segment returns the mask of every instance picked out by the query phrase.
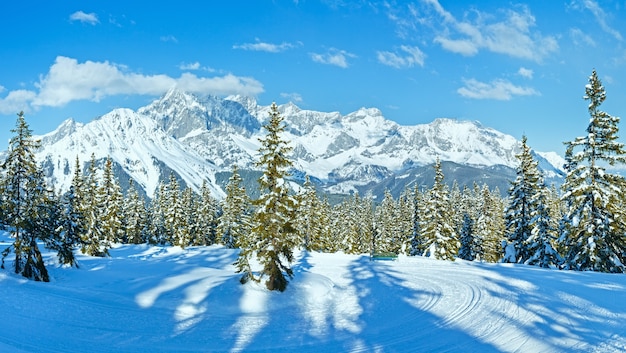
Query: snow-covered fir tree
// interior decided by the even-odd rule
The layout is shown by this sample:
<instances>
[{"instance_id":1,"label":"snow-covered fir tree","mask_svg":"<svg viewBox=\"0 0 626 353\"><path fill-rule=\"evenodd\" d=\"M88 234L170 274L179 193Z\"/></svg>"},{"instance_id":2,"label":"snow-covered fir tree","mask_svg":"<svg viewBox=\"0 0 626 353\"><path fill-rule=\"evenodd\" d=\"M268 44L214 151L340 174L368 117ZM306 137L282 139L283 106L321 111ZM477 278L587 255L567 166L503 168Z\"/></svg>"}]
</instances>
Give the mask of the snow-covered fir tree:
<instances>
[{"instance_id":1,"label":"snow-covered fir tree","mask_svg":"<svg viewBox=\"0 0 626 353\"><path fill-rule=\"evenodd\" d=\"M563 185L563 201L568 208L564 217L562 233L560 239L566 250L564 268L569 269L608 272L626 272L626 215L622 200L626 183L623 176L607 172L607 167L624 164L626 160L626 152L622 143L618 142L618 124L620 119L600 110L600 106L606 98L606 92L595 70L589 78L589 82L586 86L584 99L589 101L588 110L590 117L586 135L566 143L566 179Z\"/></svg>"},{"instance_id":2,"label":"snow-covered fir tree","mask_svg":"<svg viewBox=\"0 0 626 353\"><path fill-rule=\"evenodd\" d=\"M251 249L255 242L249 236L251 226L250 221L251 205L250 200L243 185L243 181L238 171L238 167L234 164L232 174L226 187L226 196L221 203L222 212L218 220L217 229L217 233L221 244L229 248L239 247L243 252L247 249ZM249 268L248 260L250 253L239 259L243 268Z\"/></svg>"},{"instance_id":3,"label":"snow-covered fir tree","mask_svg":"<svg viewBox=\"0 0 626 353\"><path fill-rule=\"evenodd\" d=\"M260 159L255 165L264 169L263 174L258 180L262 195L254 203L257 208L252 220L252 236L257 240L256 244L251 244L256 252L258 261L263 267L260 277L267 276L266 287L270 290L284 291L288 283L287 277L291 278L293 274L290 264L293 260L293 249L299 243L296 230L293 224L297 205L294 197L290 195L288 186L285 179L292 164L287 156L292 149L286 140L281 135L285 130L284 119L278 110L278 106L274 103L270 106L269 121L262 126L268 134L264 137L259 139L262 145L259 149ZM245 272L242 279L244 282L253 275L249 272Z\"/></svg>"},{"instance_id":4,"label":"snow-covered fir tree","mask_svg":"<svg viewBox=\"0 0 626 353\"><path fill-rule=\"evenodd\" d=\"M199 233L196 237L194 245L211 245L216 243L218 218L218 202L212 195L210 189L206 180L204 180L200 190L199 203L196 215Z\"/></svg>"},{"instance_id":5,"label":"snow-covered fir tree","mask_svg":"<svg viewBox=\"0 0 626 353\"><path fill-rule=\"evenodd\" d=\"M99 211L99 220L103 235L103 243L109 249L112 243L125 241L122 220L123 195L113 171L113 163L109 156L105 162L102 176L102 180L99 186L97 194L97 200Z\"/></svg>"},{"instance_id":6,"label":"snow-covered fir tree","mask_svg":"<svg viewBox=\"0 0 626 353\"><path fill-rule=\"evenodd\" d=\"M533 213L537 208L538 199L537 195L543 185L543 181L538 168L538 163L533 158L530 147L528 146L526 136L522 136L521 152L515 156L519 163L516 169L516 179L511 182L511 186L508 193L509 197L509 201L508 206L505 211L507 234L507 243L504 247L504 254L503 261L513 263L524 263L530 259L532 255L531 250L527 248L533 227Z\"/></svg>"},{"instance_id":7,"label":"snow-covered fir tree","mask_svg":"<svg viewBox=\"0 0 626 353\"><path fill-rule=\"evenodd\" d=\"M148 234L148 243L153 244L164 244L168 241L165 226L165 216L167 209L166 185L162 179L157 188L154 196L150 203L150 210L148 213L148 225L149 229Z\"/></svg>"},{"instance_id":8,"label":"snow-covered fir tree","mask_svg":"<svg viewBox=\"0 0 626 353\"><path fill-rule=\"evenodd\" d=\"M81 209L85 222L85 230L81 238L81 251L85 254L92 256L108 256L108 250L111 246L110 241L106 239L105 234L100 219L102 213L100 207L100 200L98 196L99 187L98 178L99 180L95 155L92 153L89 165L86 171L85 180L85 186L82 199Z\"/></svg>"},{"instance_id":9,"label":"snow-covered fir tree","mask_svg":"<svg viewBox=\"0 0 626 353\"><path fill-rule=\"evenodd\" d=\"M458 239L454 226L450 223L452 220L449 199L448 188L445 183L440 160L438 158L434 166L435 172L435 181L429 193L423 220L422 231L426 249L424 254L438 259L453 260L457 254L460 245Z\"/></svg>"},{"instance_id":10,"label":"snow-covered fir tree","mask_svg":"<svg viewBox=\"0 0 626 353\"><path fill-rule=\"evenodd\" d=\"M12 249L16 257L13 263L15 273L39 281L49 281L49 276L38 245L38 240L45 240L49 235L42 222L50 223L45 218L50 216L47 212L47 207L40 207L47 203L48 191L40 169L35 160L34 152L40 144L33 139L31 131L24 117L24 113L20 112L14 129L10 130L15 134L10 140L8 154L2 166L2 174L0 180L0 194L2 198L3 222L9 227L14 239L13 244L2 252L2 268L4 268L4 261Z\"/></svg>"},{"instance_id":11,"label":"snow-covered fir tree","mask_svg":"<svg viewBox=\"0 0 626 353\"><path fill-rule=\"evenodd\" d=\"M373 246L373 252L398 254L403 243L402 236L399 229L400 223L399 210L397 209L397 205L389 190L385 190L384 197L380 205L376 207L375 218L376 237Z\"/></svg>"},{"instance_id":12,"label":"snow-covered fir tree","mask_svg":"<svg viewBox=\"0 0 626 353\"><path fill-rule=\"evenodd\" d=\"M526 264L538 266L546 268L560 266L562 259L555 246L556 240L556 229L551 218L550 204L549 200L550 192L546 186L542 185L539 190L535 195L533 202L535 206L531 212L532 220L531 218L532 227L531 234L526 243L526 249L530 256L524 263Z\"/></svg>"},{"instance_id":13,"label":"snow-covered fir tree","mask_svg":"<svg viewBox=\"0 0 626 353\"><path fill-rule=\"evenodd\" d=\"M147 232L147 214L145 200L140 196L132 177L129 181L129 186L125 200L123 209L125 237L124 236L125 242L132 244L141 244L146 242Z\"/></svg>"},{"instance_id":14,"label":"snow-covered fir tree","mask_svg":"<svg viewBox=\"0 0 626 353\"><path fill-rule=\"evenodd\" d=\"M459 235L460 241L460 245L458 258L466 260L473 261L476 257L479 251L474 234L473 228L474 226L474 222L468 213L463 213L463 220Z\"/></svg>"},{"instance_id":15,"label":"snow-covered fir tree","mask_svg":"<svg viewBox=\"0 0 626 353\"><path fill-rule=\"evenodd\" d=\"M410 201L408 210L410 215L410 233L408 242L407 255L414 256L422 254L424 250L423 241L420 228L422 195L417 184L409 195Z\"/></svg>"},{"instance_id":16,"label":"snow-covered fir tree","mask_svg":"<svg viewBox=\"0 0 626 353\"><path fill-rule=\"evenodd\" d=\"M324 234L323 214L322 204L317 194L314 184L310 181L310 177L307 175L301 191L297 196L298 209L296 222L295 222L299 237L302 241L302 246L307 250L311 250L313 244L318 244Z\"/></svg>"}]
</instances>

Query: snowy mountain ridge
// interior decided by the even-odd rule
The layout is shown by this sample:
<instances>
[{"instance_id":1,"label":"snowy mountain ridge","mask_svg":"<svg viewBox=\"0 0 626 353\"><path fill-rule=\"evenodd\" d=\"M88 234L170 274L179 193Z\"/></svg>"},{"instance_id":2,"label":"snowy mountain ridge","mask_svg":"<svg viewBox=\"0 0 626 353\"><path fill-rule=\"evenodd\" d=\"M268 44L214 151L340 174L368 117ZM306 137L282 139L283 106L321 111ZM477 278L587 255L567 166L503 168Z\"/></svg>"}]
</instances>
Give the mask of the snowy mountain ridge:
<instances>
[{"instance_id":1,"label":"snowy mountain ridge","mask_svg":"<svg viewBox=\"0 0 626 353\"><path fill-rule=\"evenodd\" d=\"M170 171L174 171L187 184L197 189L205 179L212 185L216 196L222 196L223 192L215 180L215 173L231 171L234 163L241 169L254 169L260 139L264 134L262 126L268 119L270 107L258 105L252 97L231 96L224 99L212 96L201 97L178 90L170 90L160 98L137 110L117 109L83 125L68 119L54 131L41 137L42 147L36 157L44 163L48 176L59 189L65 190L69 187L76 157L83 163L88 162L93 152L98 160L110 156L126 174L143 187L148 196L152 196L159 181L167 177ZM497 166L516 168L520 142L513 137L484 126L477 122L440 118L428 124L404 126L386 119L380 110L373 108L362 108L346 115L335 112L322 112L301 109L292 103L278 106L286 124L285 139L289 140L293 150L292 158L296 171L316 177L328 191L344 193L375 184L413 168L426 166L439 159L467 166L482 168ZM536 153L541 166L548 177L562 175L560 158L554 153Z\"/></svg>"}]
</instances>

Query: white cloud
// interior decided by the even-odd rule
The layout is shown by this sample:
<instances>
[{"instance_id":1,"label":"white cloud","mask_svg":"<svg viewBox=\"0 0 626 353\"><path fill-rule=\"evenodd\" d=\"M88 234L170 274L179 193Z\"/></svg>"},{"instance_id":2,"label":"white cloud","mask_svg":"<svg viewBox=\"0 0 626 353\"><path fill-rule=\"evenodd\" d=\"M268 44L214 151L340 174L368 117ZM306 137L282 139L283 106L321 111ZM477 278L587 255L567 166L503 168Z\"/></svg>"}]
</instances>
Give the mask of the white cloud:
<instances>
[{"instance_id":1,"label":"white cloud","mask_svg":"<svg viewBox=\"0 0 626 353\"><path fill-rule=\"evenodd\" d=\"M299 42L296 44L284 42L280 44L277 44L262 42L257 38L255 43L246 43L239 45L233 45L233 49L239 49L253 51L263 51L272 53L276 53L280 52L297 47L303 44Z\"/></svg>"},{"instance_id":2,"label":"white cloud","mask_svg":"<svg viewBox=\"0 0 626 353\"><path fill-rule=\"evenodd\" d=\"M184 70L199 70L200 68L200 63L196 61L197 62L191 63L182 63L179 65L179 69Z\"/></svg>"},{"instance_id":3,"label":"white cloud","mask_svg":"<svg viewBox=\"0 0 626 353\"><path fill-rule=\"evenodd\" d=\"M99 62L87 61L79 64L76 59L58 56L46 75L41 76L36 86L37 91L21 90L12 91L4 98L0 98L0 111L4 112L27 108L29 105L35 108L43 106L62 106L72 101L83 100L98 101L108 96L123 95L160 95L175 86L187 91L204 94L224 95L237 94L253 96L263 92L263 84L251 77L239 77L231 74L215 77L200 77L190 73L184 73L177 79L164 74L146 75L130 72L120 65L112 64L107 61Z\"/></svg>"},{"instance_id":4,"label":"white cloud","mask_svg":"<svg viewBox=\"0 0 626 353\"><path fill-rule=\"evenodd\" d=\"M527 7L522 5L492 13L486 13L476 10L472 10L463 14L463 18L458 18L448 11L436 0L424 0L419 7L410 6L404 13L398 10L390 17L401 29L402 33L409 31L422 35L426 33L433 33L433 41L448 51L466 56L473 56L484 50L510 56L539 62L558 50L558 43L555 36L546 36L535 30L536 24L535 18Z\"/></svg>"},{"instance_id":5,"label":"white cloud","mask_svg":"<svg viewBox=\"0 0 626 353\"><path fill-rule=\"evenodd\" d=\"M302 96L298 93L280 93L280 96L294 103L299 103L303 102L303 100Z\"/></svg>"},{"instance_id":6,"label":"white cloud","mask_svg":"<svg viewBox=\"0 0 626 353\"><path fill-rule=\"evenodd\" d=\"M520 67L520 68L518 71L518 75L519 75L526 78L531 79L533 78L534 72L532 69L524 68L525 67Z\"/></svg>"},{"instance_id":7,"label":"white cloud","mask_svg":"<svg viewBox=\"0 0 626 353\"><path fill-rule=\"evenodd\" d=\"M174 36L172 35L168 35L166 36L162 36L161 35L160 40L164 42L169 42L178 43L178 39Z\"/></svg>"},{"instance_id":8,"label":"white cloud","mask_svg":"<svg viewBox=\"0 0 626 353\"><path fill-rule=\"evenodd\" d=\"M609 19L609 15L600 7L597 1L589 0L583 0L579 3L581 3L583 7L591 12L602 29L604 31L612 36L620 42L623 38L620 32L611 27L608 23Z\"/></svg>"},{"instance_id":9,"label":"white cloud","mask_svg":"<svg viewBox=\"0 0 626 353\"><path fill-rule=\"evenodd\" d=\"M577 28L574 28L570 29L570 35L575 45L580 45L583 43L589 46L595 47L597 45L596 44L592 37L584 33L581 29Z\"/></svg>"},{"instance_id":10,"label":"white cloud","mask_svg":"<svg viewBox=\"0 0 626 353\"><path fill-rule=\"evenodd\" d=\"M347 58L355 58L356 56L344 50L340 50L332 48L327 52L322 54L316 53L311 53L310 55L312 60L319 63L337 66L342 68L346 68L349 66Z\"/></svg>"},{"instance_id":11,"label":"white cloud","mask_svg":"<svg viewBox=\"0 0 626 353\"><path fill-rule=\"evenodd\" d=\"M494 80L489 83L480 82L474 79L470 79L468 80L464 80L465 86L458 89L457 91L460 95L468 98L477 99L511 100L515 96L520 96L539 95L541 94L532 88L517 86L507 80L499 79Z\"/></svg>"},{"instance_id":12,"label":"white cloud","mask_svg":"<svg viewBox=\"0 0 626 353\"><path fill-rule=\"evenodd\" d=\"M77 21L88 24L95 25L99 23L98 16L94 13L86 13L82 11L78 11L73 13L69 16L70 21Z\"/></svg>"},{"instance_id":13,"label":"white cloud","mask_svg":"<svg viewBox=\"0 0 626 353\"><path fill-rule=\"evenodd\" d=\"M379 62L385 65L400 69L401 68L409 68L418 65L423 67L426 55L416 46L407 46L403 45L399 49L405 53L398 54L395 52L381 51L377 52L377 58Z\"/></svg>"}]
</instances>

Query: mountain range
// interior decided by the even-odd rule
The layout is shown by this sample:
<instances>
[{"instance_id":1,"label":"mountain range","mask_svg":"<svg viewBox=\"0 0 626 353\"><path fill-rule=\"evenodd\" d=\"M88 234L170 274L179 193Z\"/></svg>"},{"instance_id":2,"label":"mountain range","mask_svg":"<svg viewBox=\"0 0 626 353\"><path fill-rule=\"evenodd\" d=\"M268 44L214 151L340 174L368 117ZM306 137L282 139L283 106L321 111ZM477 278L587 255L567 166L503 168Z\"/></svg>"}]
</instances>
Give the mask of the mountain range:
<instances>
[{"instance_id":1,"label":"mountain range","mask_svg":"<svg viewBox=\"0 0 626 353\"><path fill-rule=\"evenodd\" d=\"M42 148L35 153L51 183L61 191L68 190L77 158L85 166L93 154L100 163L109 156L113 161L117 175L123 186L131 178L140 186L148 197L152 197L161 180L166 180L173 171L182 184L198 189L206 179L216 197L221 198L234 164L246 175L258 175L254 166L260 145L259 138L264 135L263 124L268 120L270 107L258 105L253 98L241 96L218 97L197 95L173 89L155 101L137 110L116 109L85 124L68 119L52 132L39 137ZM387 188L396 196L408 185L415 184L426 187L432 183L432 164L440 158L447 183L456 180L461 184L486 183L505 192L513 179L518 162L515 156L520 150L521 142L513 137L473 121L439 118L428 124L404 126L387 119L377 108L362 108L346 115L335 112L322 112L301 109L291 102L277 107L287 123L284 137L293 146L291 180L299 184L307 174L325 192L337 194L356 192L380 196ZM535 157L548 182L559 182L563 176L563 159L554 152L544 153L536 152ZM248 180L248 189L254 188L256 180Z\"/></svg>"}]
</instances>

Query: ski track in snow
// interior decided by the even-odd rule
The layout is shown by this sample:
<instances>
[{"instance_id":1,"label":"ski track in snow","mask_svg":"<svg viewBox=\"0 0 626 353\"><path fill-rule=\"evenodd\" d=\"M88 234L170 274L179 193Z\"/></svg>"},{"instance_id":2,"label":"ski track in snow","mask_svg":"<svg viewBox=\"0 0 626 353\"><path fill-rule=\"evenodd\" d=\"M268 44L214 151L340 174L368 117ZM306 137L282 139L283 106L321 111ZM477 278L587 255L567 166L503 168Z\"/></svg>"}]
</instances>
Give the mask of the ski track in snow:
<instances>
[{"instance_id":1,"label":"ski track in snow","mask_svg":"<svg viewBox=\"0 0 626 353\"><path fill-rule=\"evenodd\" d=\"M301 252L293 266L295 274L285 293L268 292L261 283L240 284L233 264L238 251L216 246L187 248L120 245L111 250L111 258L96 258L79 255L80 269L55 266L53 254L46 253L52 283L39 283L26 280L7 270L0 270L0 306L5 307L0 324L0 352L247 352L251 351L320 352L619 352L626 350L626 275L567 272L518 265L439 261L425 258L400 256L397 261L370 261L367 256ZM0 237L0 248L10 240ZM10 256L5 263L9 269L12 264Z\"/></svg>"}]
</instances>

